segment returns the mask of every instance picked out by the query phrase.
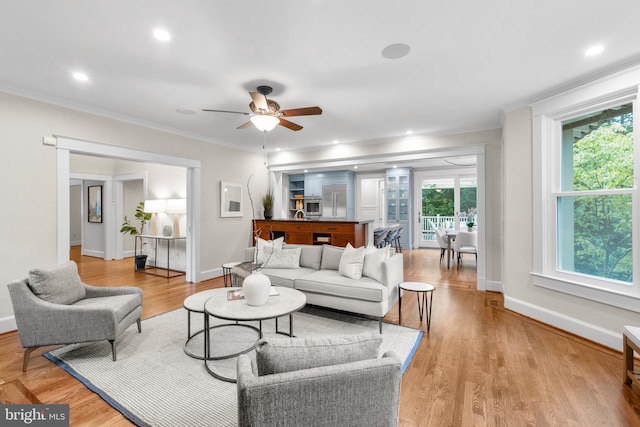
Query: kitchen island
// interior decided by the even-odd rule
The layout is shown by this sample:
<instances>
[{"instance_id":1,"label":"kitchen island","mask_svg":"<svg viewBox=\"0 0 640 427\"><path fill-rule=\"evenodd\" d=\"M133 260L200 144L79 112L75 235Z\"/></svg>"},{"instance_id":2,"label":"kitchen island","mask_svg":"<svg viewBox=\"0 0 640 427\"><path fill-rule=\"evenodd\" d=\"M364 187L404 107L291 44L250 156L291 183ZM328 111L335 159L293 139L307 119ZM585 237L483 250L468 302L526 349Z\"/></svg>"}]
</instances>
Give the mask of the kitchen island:
<instances>
[{"instance_id":1,"label":"kitchen island","mask_svg":"<svg viewBox=\"0 0 640 427\"><path fill-rule=\"evenodd\" d=\"M326 244L343 247L350 243L354 248L366 245L372 230L368 230L373 225L373 220L366 220L362 221L354 220L291 219L273 219L269 220L254 220L254 231L260 230L259 237L268 240L284 237L285 242L291 244L315 244L319 245Z\"/></svg>"}]
</instances>

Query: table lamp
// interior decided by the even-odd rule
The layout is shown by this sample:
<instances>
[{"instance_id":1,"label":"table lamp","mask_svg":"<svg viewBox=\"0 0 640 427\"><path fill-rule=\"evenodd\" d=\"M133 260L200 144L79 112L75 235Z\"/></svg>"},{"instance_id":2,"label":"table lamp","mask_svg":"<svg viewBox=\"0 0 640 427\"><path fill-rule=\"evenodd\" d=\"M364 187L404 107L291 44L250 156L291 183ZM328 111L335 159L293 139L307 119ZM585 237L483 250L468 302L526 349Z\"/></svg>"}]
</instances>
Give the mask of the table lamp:
<instances>
[{"instance_id":1,"label":"table lamp","mask_svg":"<svg viewBox=\"0 0 640 427\"><path fill-rule=\"evenodd\" d=\"M145 200L144 208L144 212L149 213L153 213L150 222L150 228L149 235L153 236L157 235L157 213L165 212L166 204L166 200Z\"/></svg>"},{"instance_id":2,"label":"table lamp","mask_svg":"<svg viewBox=\"0 0 640 427\"><path fill-rule=\"evenodd\" d=\"M179 226L180 220L180 214L186 213L186 199L167 199L166 212L174 214L173 223L173 230L172 237L180 237L180 230Z\"/></svg>"}]
</instances>

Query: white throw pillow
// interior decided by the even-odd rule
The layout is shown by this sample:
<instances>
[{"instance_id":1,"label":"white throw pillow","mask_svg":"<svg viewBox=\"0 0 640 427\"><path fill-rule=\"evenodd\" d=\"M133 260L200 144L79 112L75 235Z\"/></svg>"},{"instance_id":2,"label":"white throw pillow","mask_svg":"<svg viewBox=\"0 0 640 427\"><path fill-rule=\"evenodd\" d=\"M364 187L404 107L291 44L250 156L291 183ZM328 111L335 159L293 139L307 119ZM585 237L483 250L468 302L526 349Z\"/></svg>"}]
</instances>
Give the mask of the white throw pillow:
<instances>
[{"instance_id":1,"label":"white throw pillow","mask_svg":"<svg viewBox=\"0 0 640 427\"><path fill-rule=\"evenodd\" d=\"M382 268L382 264L389 256L389 251L387 247L377 248L374 246L370 245L365 249L365 253L363 265L363 271L362 275L373 279L383 284Z\"/></svg>"},{"instance_id":2,"label":"white throw pillow","mask_svg":"<svg viewBox=\"0 0 640 427\"><path fill-rule=\"evenodd\" d=\"M343 252L341 257L338 271L340 275L353 279L360 279L362 276L364 256L364 247L354 248L349 242Z\"/></svg>"},{"instance_id":3,"label":"white throw pillow","mask_svg":"<svg viewBox=\"0 0 640 427\"><path fill-rule=\"evenodd\" d=\"M284 237L281 237L274 240L265 240L258 237L256 243L255 259L255 263L261 265L265 263L271 254L274 249L278 250L282 250L282 246L284 241Z\"/></svg>"},{"instance_id":4,"label":"white throw pillow","mask_svg":"<svg viewBox=\"0 0 640 427\"><path fill-rule=\"evenodd\" d=\"M294 248L292 249L284 249L280 250L274 249L263 268L297 269L300 268L300 259L302 248Z\"/></svg>"}]
</instances>

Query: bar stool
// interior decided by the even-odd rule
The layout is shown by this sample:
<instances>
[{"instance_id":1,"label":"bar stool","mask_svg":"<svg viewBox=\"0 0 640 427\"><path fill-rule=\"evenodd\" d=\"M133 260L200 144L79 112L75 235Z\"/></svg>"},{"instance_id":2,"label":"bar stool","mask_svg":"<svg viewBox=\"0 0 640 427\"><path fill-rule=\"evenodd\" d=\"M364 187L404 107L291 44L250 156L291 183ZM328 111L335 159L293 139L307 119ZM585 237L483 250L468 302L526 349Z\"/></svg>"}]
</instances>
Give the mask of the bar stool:
<instances>
[{"instance_id":1,"label":"bar stool","mask_svg":"<svg viewBox=\"0 0 640 427\"><path fill-rule=\"evenodd\" d=\"M242 262L229 262L222 265L223 273L224 286L226 287L229 286L233 286L231 273L232 273L233 266L234 267L241 263Z\"/></svg>"}]
</instances>

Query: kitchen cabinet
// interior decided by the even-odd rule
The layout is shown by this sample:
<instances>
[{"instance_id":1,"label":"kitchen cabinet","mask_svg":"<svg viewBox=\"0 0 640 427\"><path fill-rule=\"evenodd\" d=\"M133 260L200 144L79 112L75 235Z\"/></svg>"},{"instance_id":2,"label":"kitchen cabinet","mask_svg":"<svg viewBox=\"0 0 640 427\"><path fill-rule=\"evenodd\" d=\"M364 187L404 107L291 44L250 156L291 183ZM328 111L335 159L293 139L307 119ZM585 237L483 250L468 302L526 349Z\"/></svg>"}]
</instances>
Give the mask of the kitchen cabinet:
<instances>
[{"instance_id":1,"label":"kitchen cabinet","mask_svg":"<svg viewBox=\"0 0 640 427\"><path fill-rule=\"evenodd\" d=\"M386 220L387 224L392 224L397 223L405 227L404 228L400 241L402 247L406 248L410 248L412 243L411 229L412 219L412 195L413 173L412 168L396 168L387 170L386 183L386 189L387 201L386 212L387 216Z\"/></svg>"},{"instance_id":2,"label":"kitchen cabinet","mask_svg":"<svg viewBox=\"0 0 640 427\"><path fill-rule=\"evenodd\" d=\"M320 174L306 174L304 180L304 197L322 197L322 191L323 179Z\"/></svg>"}]
</instances>

